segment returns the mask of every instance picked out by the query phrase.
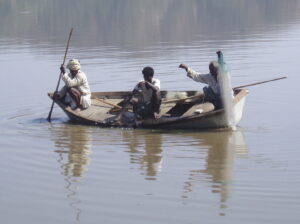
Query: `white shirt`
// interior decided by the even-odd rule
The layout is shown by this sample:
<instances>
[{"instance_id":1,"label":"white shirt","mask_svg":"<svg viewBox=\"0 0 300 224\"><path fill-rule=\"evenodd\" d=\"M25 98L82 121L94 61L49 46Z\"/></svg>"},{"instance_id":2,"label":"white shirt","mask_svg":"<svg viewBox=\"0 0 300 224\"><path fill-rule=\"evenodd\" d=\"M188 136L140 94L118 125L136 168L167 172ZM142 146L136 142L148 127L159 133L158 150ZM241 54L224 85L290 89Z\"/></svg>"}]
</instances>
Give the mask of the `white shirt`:
<instances>
[{"instance_id":1,"label":"white shirt","mask_svg":"<svg viewBox=\"0 0 300 224\"><path fill-rule=\"evenodd\" d=\"M218 78L217 76L217 81L213 76L213 75L209 73L207 74L201 74L197 72L190 68L188 68L187 75L189 77L195 81L198 82L204 83L209 85L212 89L215 94L220 95L221 91L220 92L220 87Z\"/></svg>"},{"instance_id":2,"label":"white shirt","mask_svg":"<svg viewBox=\"0 0 300 224\"><path fill-rule=\"evenodd\" d=\"M61 75L62 80L64 81L66 85L60 90L58 94L62 97L66 96L65 101L66 102L68 103L74 101L67 93L67 88L69 88L73 87L77 89L81 92L82 96L81 97L81 104L83 108L88 108L91 104L91 93L89 85L85 73L79 70L75 77L73 79L71 73L66 73Z\"/></svg>"},{"instance_id":3,"label":"white shirt","mask_svg":"<svg viewBox=\"0 0 300 224\"><path fill-rule=\"evenodd\" d=\"M90 88L85 73L79 70L77 74L76 74L74 78L73 79L71 73L68 73L62 74L62 79L65 83L68 88L74 87L78 89L81 93L83 95L87 95L91 93L90 90Z\"/></svg>"},{"instance_id":4,"label":"white shirt","mask_svg":"<svg viewBox=\"0 0 300 224\"><path fill-rule=\"evenodd\" d=\"M151 99L153 94L153 90L150 88L148 88L144 85L146 84L142 84L139 88L139 83L145 80L141 80L135 87L134 89L137 90L142 90L143 99L145 103L150 103L151 101ZM151 84L155 86L160 90L160 81L158 79L154 79L153 77Z\"/></svg>"}]
</instances>

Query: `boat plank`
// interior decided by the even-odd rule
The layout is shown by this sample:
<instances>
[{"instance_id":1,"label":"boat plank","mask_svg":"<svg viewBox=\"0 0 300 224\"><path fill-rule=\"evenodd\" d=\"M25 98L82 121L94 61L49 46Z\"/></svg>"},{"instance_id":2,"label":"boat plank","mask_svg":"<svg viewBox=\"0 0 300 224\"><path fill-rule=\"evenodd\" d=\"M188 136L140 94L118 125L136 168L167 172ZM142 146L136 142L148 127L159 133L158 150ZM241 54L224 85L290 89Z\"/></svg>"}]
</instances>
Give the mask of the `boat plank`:
<instances>
[{"instance_id":1,"label":"boat plank","mask_svg":"<svg viewBox=\"0 0 300 224\"><path fill-rule=\"evenodd\" d=\"M169 103L167 104L162 104L161 106L160 113L156 116L159 118L167 114L167 112L171 110L171 108L172 108L177 104L175 103Z\"/></svg>"},{"instance_id":2,"label":"boat plank","mask_svg":"<svg viewBox=\"0 0 300 224\"><path fill-rule=\"evenodd\" d=\"M113 108L114 106L108 104L112 104L117 105L124 100L119 98L117 99L105 99L105 102L102 102L96 99L92 99L92 105L110 108ZM105 103L106 102L108 103Z\"/></svg>"},{"instance_id":3,"label":"boat plank","mask_svg":"<svg viewBox=\"0 0 300 224\"><path fill-rule=\"evenodd\" d=\"M202 104L197 104L193 106L182 115L181 117L184 117L191 116L198 113L198 114L205 113L209 112L214 110L215 107L214 106L212 103L204 103Z\"/></svg>"}]
</instances>

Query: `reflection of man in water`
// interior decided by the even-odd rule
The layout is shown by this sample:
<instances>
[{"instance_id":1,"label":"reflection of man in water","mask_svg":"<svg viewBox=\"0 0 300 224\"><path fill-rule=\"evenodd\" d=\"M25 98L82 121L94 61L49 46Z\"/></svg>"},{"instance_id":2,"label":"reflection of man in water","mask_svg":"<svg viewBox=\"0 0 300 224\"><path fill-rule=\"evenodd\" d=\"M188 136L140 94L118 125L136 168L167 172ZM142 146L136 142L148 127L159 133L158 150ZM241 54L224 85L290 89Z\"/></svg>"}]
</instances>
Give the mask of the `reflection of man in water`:
<instances>
[{"instance_id":1,"label":"reflection of man in water","mask_svg":"<svg viewBox=\"0 0 300 224\"><path fill-rule=\"evenodd\" d=\"M56 142L56 147L59 148L56 152L66 152L68 157L67 161L64 165L64 174L67 176L82 177L86 169L85 167L89 164L89 160L88 155L90 154L91 144L91 137L87 127L74 125L64 125L62 129L56 130L56 132L58 139L54 142Z\"/></svg>"},{"instance_id":2,"label":"reflection of man in water","mask_svg":"<svg viewBox=\"0 0 300 224\"><path fill-rule=\"evenodd\" d=\"M244 136L242 131L237 131L233 132L229 131L224 131L220 132L213 132L197 133L193 133L193 136L201 141L200 145L208 148L206 160L206 168L201 170L191 170L190 173L189 179L186 183L185 190L188 192L192 192L195 184L201 179L209 179L211 183L212 187L212 192L220 194L222 203L225 203L228 197L230 184L232 182L233 178L234 161L236 153L240 154L244 153L247 148L245 141ZM201 178L202 174L204 174L209 177ZM227 207L223 204L221 204L221 207Z\"/></svg>"},{"instance_id":3,"label":"reflection of man in water","mask_svg":"<svg viewBox=\"0 0 300 224\"><path fill-rule=\"evenodd\" d=\"M130 149L130 162L134 164L138 163L141 165L141 169L146 171L145 175L147 176L146 179L155 179L157 172L161 169L162 161L162 157L161 152L162 154L161 144L162 138L161 134L151 133L147 132L147 134L144 133L144 131L137 130L133 132L124 132L123 136L125 142L127 142Z\"/></svg>"},{"instance_id":4,"label":"reflection of man in water","mask_svg":"<svg viewBox=\"0 0 300 224\"><path fill-rule=\"evenodd\" d=\"M80 206L80 202L77 198L76 182L78 182L79 178L83 177L84 173L89 162L89 156L91 149L91 135L89 127L83 126L66 124L62 124L59 128L54 128L53 132L54 134L54 139L56 150L55 150L59 155L58 163L59 163L62 170L62 174L65 176L64 179L66 183L64 187L68 191L67 197L69 200L70 207L75 210L76 216L76 220L79 221L81 212ZM65 161L64 155L67 155L67 159Z\"/></svg>"}]
</instances>

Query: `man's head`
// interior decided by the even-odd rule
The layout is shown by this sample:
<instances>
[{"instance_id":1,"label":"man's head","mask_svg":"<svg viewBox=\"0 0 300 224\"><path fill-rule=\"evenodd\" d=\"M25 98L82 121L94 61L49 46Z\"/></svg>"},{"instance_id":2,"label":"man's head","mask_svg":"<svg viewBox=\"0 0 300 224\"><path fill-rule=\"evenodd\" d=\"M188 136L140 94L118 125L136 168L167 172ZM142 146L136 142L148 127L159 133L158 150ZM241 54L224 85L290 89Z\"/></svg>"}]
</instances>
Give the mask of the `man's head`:
<instances>
[{"instance_id":1,"label":"man's head","mask_svg":"<svg viewBox=\"0 0 300 224\"><path fill-rule=\"evenodd\" d=\"M69 69L72 74L72 75L76 75L80 69L81 68L80 63L80 61L76 59L72 59L68 62L67 67Z\"/></svg>"},{"instance_id":2,"label":"man's head","mask_svg":"<svg viewBox=\"0 0 300 224\"><path fill-rule=\"evenodd\" d=\"M209 68L210 72L213 76L217 76L218 75L219 65L217 61L211 61L209 65Z\"/></svg>"},{"instance_id":3,"label":"man's head","mask_svg":"<svg viewBox=\"0 0 300 224\"><path fill-rule=\"evenodd\" d=\"M152 79L154 75L154 69L151 67L145 67L142 71L144 78L145 81L152 82Z\"/></svg>"}]
</instances>

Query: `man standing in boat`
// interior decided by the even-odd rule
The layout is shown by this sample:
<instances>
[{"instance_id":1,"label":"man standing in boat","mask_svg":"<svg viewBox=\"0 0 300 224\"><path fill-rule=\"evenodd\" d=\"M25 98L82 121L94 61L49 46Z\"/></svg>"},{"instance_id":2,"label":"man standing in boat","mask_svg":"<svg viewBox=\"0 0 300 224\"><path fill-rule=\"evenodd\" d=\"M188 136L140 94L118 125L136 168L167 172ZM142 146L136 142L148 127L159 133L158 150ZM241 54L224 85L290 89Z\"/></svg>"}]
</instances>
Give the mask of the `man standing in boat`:
<instances>
[{"instance_id":1,"label":"man standing in boat","mask_svg":"<svg viewBox=\"0 0 300 224\"><path fill-rule=\"evenodd\" d=\"M79 60L75 59L72 59L68 62L67 67L70 71L70 73L66 73L65 68L66 67L62 66L60 68L62 74L61 77L62 79L65 83L65 85L59 92L55 93L55 97L56 97L61 100L68 105L74 110L79 111L83 109L87 109L91 104L91 94L89 85L87 79L86 75L79 69L81 68Z\"/></svg>"},{"instance_id":2,"label":"man standing in boat","mask_svg":"<svg viewBox=\"0 0 300 224\"><path fill-rule=\"evenodd\" d=\"M184 64L179 64L179 68L185 69L187 73L187 76L197 82L208 84L208 86L203 88L203 90L205 97L205 101L208 101L214 104L215 108L215 109L219 109L223 107L222 105L221 92L219 79L218 75L219 71L219 65L217 61L211 61L209 65L209 69L210 73L206 74L202 74L195 71L191 68Z\"/></svg>"}]
</instances>

